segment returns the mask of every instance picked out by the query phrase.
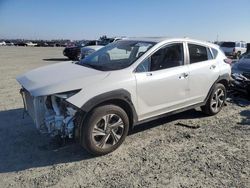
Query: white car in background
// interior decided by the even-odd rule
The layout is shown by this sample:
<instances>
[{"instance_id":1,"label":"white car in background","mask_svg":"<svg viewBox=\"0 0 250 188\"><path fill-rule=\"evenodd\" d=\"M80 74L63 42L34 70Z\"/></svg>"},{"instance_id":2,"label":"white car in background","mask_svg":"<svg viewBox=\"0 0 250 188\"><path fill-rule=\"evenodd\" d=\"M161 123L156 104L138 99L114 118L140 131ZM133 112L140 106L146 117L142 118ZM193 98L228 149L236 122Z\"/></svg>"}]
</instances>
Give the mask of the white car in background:
<instances>
[{"instance_id":1,"label":"white car in background","mask_svg":"<svg viewBox=\"0 0 250 188\"><path fill-rule=\"evenodd\" d=\"M83 59L94 52L104 47L103 45L93 45L91 46L82 47L81 49L80 56L80 60Z\"/></svg>"},{"instance_id":2,"label":"white car in background","mask_svg":"<svg viewBox=\"0 0 250 188\"><path fill-rule=\"evenodd\" d=\"M247 43L242 41L238 42L221 42L220 46L222 50L223 50L226 56L232 57L238 59L242 54L246 53L247 49Z\"/></svg>"},{"instance_id":3,"label":"white car in background","mask_svg":"<svg viewBox=\"0 0 250 188\"><path fill-rule=\"evenodd\" d=\"M98 45L89 45L81 48L80 57L79 59L82 59L89 55L105 46L110 43L115 42L119 40L123 40L127 38L124 37L116 37L112 38L106 38L99 42L98 41Z\"/></svg>"},{"instance_id":4,"label":"white car in background","mask_svg":"<svg viewBox=\"0 0 250 188\"><path fill-rule=\"evenodd\" d=\"M0 41L0 46L5 46L6 44L5 40L4 42L3 40L1 43Z\"/></svg>"},{"instance_id":5,"label":"white car in background","mask_svg":"<svg viewBox=\"0 0 250 188\"><path fill-rule=\"evenodd\" d=\"M201 106L202 111L209 115L217 114L223 107L226 97L226 91L231 73L231 67L225 62L226 57L217 45L185 38L174 38L170 39L156 38L132 38L111 43L78 62L64 62L38 68L16 78L22 87L21 91L24 101L25 108L34 121L38 129L53 136L59 135L63 137L75 138L86 150L95 155L102 155L113 151L121 145L127 135L130 128L137 124L171 114Z\"/></svg>"},{"instance_id":6,"label":"white car in background","mask_svg":"<svg viewBox=\"0 0 250 188\"><path fill-rule=\"evenodd\" d=\"M27 42L26 45L29 46L33 47L37 45L37 43L29 42Z\"/></svg>"}]
</instances>

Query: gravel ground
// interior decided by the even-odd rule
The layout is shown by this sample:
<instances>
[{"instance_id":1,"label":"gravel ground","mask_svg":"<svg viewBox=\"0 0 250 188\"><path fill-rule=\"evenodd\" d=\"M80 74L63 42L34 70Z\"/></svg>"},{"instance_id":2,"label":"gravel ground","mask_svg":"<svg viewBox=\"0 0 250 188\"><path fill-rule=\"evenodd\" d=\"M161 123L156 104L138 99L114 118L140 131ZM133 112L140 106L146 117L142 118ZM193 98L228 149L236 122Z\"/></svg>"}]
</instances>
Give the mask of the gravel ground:
<instances>
[{"instance_id":1,"label":"gravel ground","mask_svg":"<svg viewBox=\"0 0 250 188\"><path fill-rule=\"evenodd\" d=\"M37 132L29 116L22 119L23 112L21 98L19 94L19 86L15 80L16 76L33 68L66 60L62 55L62 48L4 47L0 47L0 73L1 78L0 89L0 187L119 187L246 187L250 187L250 102L240 98L233 98L218 115L211 117L204 116L199 109L189 111L138 126L133 130L119 149L108 155L94 158L85 151L77 144L69 141L65 144L50 140Z\"/></svg>"}]
</instances>

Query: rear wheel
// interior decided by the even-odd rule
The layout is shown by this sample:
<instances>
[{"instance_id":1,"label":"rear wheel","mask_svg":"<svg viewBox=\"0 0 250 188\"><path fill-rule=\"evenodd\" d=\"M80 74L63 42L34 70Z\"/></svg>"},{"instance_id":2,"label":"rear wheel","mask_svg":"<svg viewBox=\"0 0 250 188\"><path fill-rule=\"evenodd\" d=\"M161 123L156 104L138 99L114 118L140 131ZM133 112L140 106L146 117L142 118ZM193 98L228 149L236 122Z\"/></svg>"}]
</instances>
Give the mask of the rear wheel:
<instances>
[{"instance_id":1,"label":"rear wheel","mask_svg":"<svg viewBox=\"0 0 250 188\"><path fill-rule=\"evenodd\" d=\"M224 85L219 83L217 84L216 84L205 105L206 106L202 106L201 108L204 113L208 115L214 115L218 113L222 108L224 105L226 98L226 89Z\"/></svg>"},{"instance_id":2,"label":"rear wheel","mask_svg":"<svg viewBox=\"0 0 250 188\"><path fill-rule=\"evenodd\" d=\"M117 106L113 105L106 105L104 106L100 106L93 110L82 125L82 130L81 128L82 134L81 143L84 148L89 152L95 155L103 155L111 152L118 148L121 145L128 133L129 127L129 120L127 115L125 111L121 108Z\"/></svg>"}]
</instances>

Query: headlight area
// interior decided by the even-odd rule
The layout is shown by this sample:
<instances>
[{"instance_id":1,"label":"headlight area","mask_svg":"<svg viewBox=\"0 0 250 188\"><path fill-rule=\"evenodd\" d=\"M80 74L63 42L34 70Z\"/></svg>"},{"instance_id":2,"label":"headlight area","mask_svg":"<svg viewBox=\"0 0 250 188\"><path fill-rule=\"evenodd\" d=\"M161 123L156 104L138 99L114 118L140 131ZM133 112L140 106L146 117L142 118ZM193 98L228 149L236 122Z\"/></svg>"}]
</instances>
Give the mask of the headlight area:
<instances>
[{"instance_id":1,"label":"headlight area","mask_svg":"<svg viewBox=\"0 0 250 188\"><path fill-rule=\"evenodd\" d=\"M76 94L75 90L74 92L70 92L51 95L45 97L45 104L44 123L46 132L53 137L55 136L59 136L63 138L67 137L69 138L73 138L73 135L75 124L74 124L76 116L78 109L66 101L67 98L75 94Z\"/></svg>"}]
</instances>

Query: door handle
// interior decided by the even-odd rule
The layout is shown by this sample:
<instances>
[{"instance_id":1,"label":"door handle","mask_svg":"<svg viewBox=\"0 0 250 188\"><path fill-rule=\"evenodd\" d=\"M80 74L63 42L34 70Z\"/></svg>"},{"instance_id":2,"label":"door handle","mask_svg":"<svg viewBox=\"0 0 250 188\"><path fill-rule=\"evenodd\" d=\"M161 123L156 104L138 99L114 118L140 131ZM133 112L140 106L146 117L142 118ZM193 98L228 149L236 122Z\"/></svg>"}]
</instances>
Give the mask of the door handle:
<instances>
[{"instance_id":1,"label":"door handle","mask_svg":"<svg viewBox=\"0 0 250 188\"><path fill-rule=\"evenodd\" d=\"M153 74L149 72L145 74L147 75L145 76L152 76Z\"/></svg>"},{"instance_id":2,"label":"door handle","mask_svg":"<svg viewBox=\"0 0 250 188\"><path fill-rule=\"evenodd\" d=\"M188 77L188 73L182 73L179 77L179 79L183 79L187 77Z\"/></svg>"},{"instance_id":3,"label":"door handle","mask_svg":"<svg viewBox=\"0 0 250 188\"><path fill-rule=\"evenodd\" d=\"M210 69L215 69L216 67L216 65L212 65L211 64Z\"/></svg>"}]
</instances>

